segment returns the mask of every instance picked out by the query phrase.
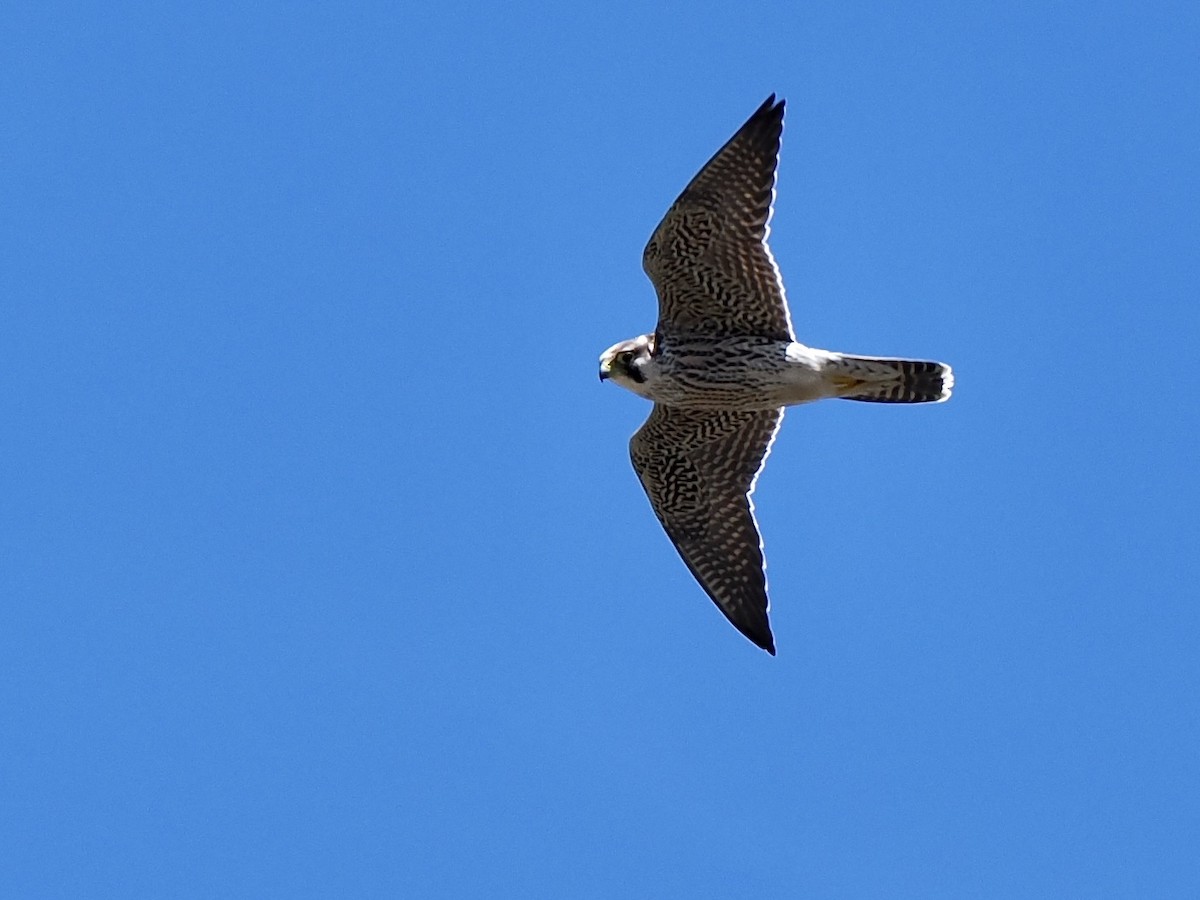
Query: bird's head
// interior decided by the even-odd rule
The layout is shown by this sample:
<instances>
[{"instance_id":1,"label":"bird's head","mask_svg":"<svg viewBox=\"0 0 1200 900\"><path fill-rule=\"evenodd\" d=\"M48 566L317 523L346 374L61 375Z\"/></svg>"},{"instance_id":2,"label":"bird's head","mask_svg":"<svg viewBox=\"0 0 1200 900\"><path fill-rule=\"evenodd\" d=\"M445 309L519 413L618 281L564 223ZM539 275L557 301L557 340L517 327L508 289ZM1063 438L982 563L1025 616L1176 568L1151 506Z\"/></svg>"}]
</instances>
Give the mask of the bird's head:
<instances>
[{"instance_id":1,"label":"bird's head","mask_svg":"<svg viewBox=\"0 0 1200 900\"><path fill-rule=\"evenodd\" d=\"M612 379L618 385L647 398L646 383L650 373L647 367L651 364L654 348L655 334L646 334L633 339L620 342L607 349L600 357L599 377L601 381Z\"/></svg>"}]
</instances>

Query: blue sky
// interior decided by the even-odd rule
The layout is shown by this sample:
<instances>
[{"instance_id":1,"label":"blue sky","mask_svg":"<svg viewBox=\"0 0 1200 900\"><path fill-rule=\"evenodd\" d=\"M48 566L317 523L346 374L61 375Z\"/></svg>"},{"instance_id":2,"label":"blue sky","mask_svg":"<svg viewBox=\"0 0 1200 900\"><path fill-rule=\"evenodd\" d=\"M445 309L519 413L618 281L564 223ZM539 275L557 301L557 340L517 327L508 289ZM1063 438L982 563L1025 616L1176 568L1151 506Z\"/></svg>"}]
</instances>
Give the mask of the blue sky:
<instances>
[{"instance_id":1,"label":"blue sky","mask_svg":"<svg viewBox=\"0 0 1200 900\"><path fill-rule=\"evenodd\" d=\"M18 897L1194 896L1200 889L1200 605L1197 601L1200 285L1200 16L1192 3L594 4L9 4L0 15L0 298L0 610L0 881ZM639 254L657 219L699 166L773 90L789 100L773 238L800 340L839 351L946 359L958 375L951 403L910 409L833 402L791 410L759 486L758 511L769 554L777 659L742 640L697 588L657 525L627 461L627 441L649 407L595 377L599 351L654 326L655 302Z\"/></svg>"}]
</instances>

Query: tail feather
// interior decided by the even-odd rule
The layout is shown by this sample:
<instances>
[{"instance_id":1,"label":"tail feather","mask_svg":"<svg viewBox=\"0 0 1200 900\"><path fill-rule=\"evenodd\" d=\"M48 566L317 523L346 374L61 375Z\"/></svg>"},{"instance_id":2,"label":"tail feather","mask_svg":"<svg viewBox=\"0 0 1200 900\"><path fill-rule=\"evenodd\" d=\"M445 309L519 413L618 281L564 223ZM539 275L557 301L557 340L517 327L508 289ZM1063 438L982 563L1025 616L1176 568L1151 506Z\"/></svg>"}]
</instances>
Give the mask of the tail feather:
<instances>
[{"instance_id":1,"label":"tail feather","mask_svg":"<svg viewBox=\"0 0 1200 900\"><path fill-rule=\"evenodd\" d=\"M949 366L939 362L887 358L844 356L838 376L840 398L865 402L908 403L942 402L950 397L954 382L953 373Z\"/></svg>"}]
</instances>

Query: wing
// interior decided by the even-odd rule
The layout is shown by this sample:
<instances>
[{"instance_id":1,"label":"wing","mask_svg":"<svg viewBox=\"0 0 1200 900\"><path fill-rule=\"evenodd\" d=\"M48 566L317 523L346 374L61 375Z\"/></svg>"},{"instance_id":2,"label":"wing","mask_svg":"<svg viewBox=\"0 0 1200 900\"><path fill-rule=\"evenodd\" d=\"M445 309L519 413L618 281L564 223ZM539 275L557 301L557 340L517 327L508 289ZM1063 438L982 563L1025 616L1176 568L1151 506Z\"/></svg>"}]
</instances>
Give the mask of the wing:
<instances>
[{"instance_id":1,"label":"wing","mask_svg":"<svg viewBox=\"0 0 1200 900\"><path fill-rule=\"evenodd\" d=\"M782 418L783 410L761 412L705 411L655 405L650 417L630 441L632 464L664 529L694 577L733 625L755 644L774 655L775 649L768 619L768 600L762 544L750 497Z\"/></svg>"},{"instance_id":2,"label":"wing","mask_svg":"<svg viewBox=\"0 0 1200 900\"><path fill-rule=\"evenodd\" d=\"M767 243L785 102L772 95L697 174L661 220L644 251L643 266L659 297L659 330L666 333L695 331L722 336L754 335L783 340L794 339L782 281Z\"/></svg>"}]
</instances>

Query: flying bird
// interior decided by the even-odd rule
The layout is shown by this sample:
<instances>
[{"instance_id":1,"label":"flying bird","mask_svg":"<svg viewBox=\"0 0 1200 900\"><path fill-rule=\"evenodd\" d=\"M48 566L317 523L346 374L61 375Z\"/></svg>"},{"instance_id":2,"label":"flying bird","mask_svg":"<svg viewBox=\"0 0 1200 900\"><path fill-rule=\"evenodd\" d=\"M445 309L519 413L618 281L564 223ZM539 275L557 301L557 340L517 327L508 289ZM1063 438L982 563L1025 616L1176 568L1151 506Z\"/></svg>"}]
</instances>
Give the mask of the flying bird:
<instances>
[{"instance_id":1,"label":"flying bird","mask_svg":"<svg viewBox=\"0 0 1200 900\"><path fill-rule=\"evenodd\" d=\"M657 291L659 314L654 332L615 344L601 355L599 376L654 402L653 410L630 441L631 462L661 524L695 579L731 623L753 643L774 656L763 548L751 497L787 407L827 398L889 403L941 402L949 398L954 381L950 367L940 362L850 355L812 348L796 341L780 273L768 245L785 103L772 94L688 184L654 231L643 253L643 267Z\"/></svg>"}]
</instances>

